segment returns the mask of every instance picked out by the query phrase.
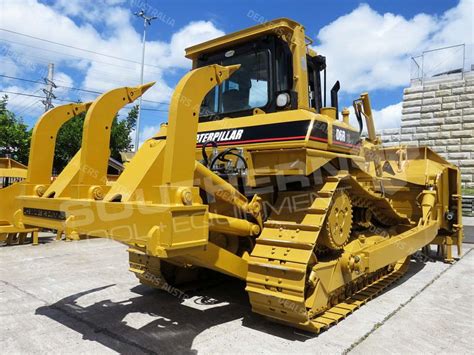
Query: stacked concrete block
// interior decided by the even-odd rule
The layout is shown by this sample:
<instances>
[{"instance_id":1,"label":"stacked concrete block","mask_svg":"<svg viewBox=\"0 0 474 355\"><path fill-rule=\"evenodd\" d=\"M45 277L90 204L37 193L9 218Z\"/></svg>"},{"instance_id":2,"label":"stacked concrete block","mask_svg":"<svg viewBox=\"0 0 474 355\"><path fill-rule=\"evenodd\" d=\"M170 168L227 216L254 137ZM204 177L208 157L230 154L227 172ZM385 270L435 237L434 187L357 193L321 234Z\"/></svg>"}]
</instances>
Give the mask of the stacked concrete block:
<instances>
[{"instance_id":1,"label":"stacked concrete block","mask_svg":"<svg viewBox=\"0 0 474 355\"><path fill-rule=\"evenodd\" d=\"M383 143L388 146L402 144L410 146L428 146L440 155L461 168L463 187L474 188L474 72L468 72L462 77L451 75L437 79L432 79L422 85L414 85L404 90L401 128L382 130L381 135Z\"/></svg>"}]
</instances>

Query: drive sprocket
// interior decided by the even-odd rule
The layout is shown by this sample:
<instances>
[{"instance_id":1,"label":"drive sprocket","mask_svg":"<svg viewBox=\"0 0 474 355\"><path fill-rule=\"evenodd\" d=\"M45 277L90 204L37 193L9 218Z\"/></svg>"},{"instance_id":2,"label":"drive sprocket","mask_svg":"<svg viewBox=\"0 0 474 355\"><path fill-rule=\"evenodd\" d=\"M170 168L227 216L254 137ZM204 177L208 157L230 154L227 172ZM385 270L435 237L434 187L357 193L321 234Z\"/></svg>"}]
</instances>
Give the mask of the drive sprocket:
<instances>
[{"instance_id":1,"label":"drive sprocket","mask_svg":"<svg viewBox=\"0 0 474 355\"><path fill-rule=\"evenodd\" d=\"M318 242L329 249L336 250L340 250L349 240L352 227L352 207L351 200L347 192L343 190L339 190L334 193L333 198L326 217L325 223Z\"/></svg>"}]
</instances>

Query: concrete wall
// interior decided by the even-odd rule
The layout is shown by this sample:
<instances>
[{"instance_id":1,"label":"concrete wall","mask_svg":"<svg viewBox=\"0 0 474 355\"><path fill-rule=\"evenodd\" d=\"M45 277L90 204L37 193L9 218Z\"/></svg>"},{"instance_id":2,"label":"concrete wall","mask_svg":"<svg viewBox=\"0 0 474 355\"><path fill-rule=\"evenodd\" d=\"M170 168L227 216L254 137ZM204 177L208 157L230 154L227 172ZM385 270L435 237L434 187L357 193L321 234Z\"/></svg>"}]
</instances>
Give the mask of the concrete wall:
<instances>
[{"instance_id":1,"label":"concrete wall","mask_svg":"<svg viewBox=\"0 0 474 355\"><path fill-rule=\"evenodd\" d=\"M448 160L461 167L463 187L474 188L474 72L464 73L464 78L459 74L448 75L442 78L429 80L423 84L415 84L404 90L401 128L381 130L382 141L386 146L404 144L411 146L428 146Z\"/></svg>"}]
</instances>

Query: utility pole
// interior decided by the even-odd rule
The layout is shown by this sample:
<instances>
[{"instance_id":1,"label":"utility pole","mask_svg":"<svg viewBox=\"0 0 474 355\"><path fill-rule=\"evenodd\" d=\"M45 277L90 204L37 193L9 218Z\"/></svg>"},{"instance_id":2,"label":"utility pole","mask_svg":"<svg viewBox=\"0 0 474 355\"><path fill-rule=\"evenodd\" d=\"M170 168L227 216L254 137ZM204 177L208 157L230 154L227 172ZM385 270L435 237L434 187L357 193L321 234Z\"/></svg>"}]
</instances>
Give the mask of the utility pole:
<instances>
[{"instance_id":1,"label":"utility pole","mask_svg":"<svg viewBox=\"0 0 474 355\"><path fill-rule=\"evenodd\" d=\"M56 97L53 93L53 89L57 87L54 82L54 63L49 63L48 66L48 74L47 78L43 78L46 84L46 88L42 90L45 95L46 95L45 100L40 101L44 104L45 110L45 112L54 107L52 103L52 99L56 99Z\"/></svg>"},{"instance_id":2,"label":"utility pole","mask_svg":"<svg viewBox=\"0 0 474 355\"><path fill-rule=\"evenodd\" d=\"M146 16L146 12L143 9L139 12L134 13L135 16L143 18L144 24L143 36L142 41L142 56L141 67L140 84L143 85L144 77L144 70L145 52L146 36L146 32L147 26L151 26L151 21L157 18L156 16ZM142 96L140 96L139 101L138 112L136 124L136 129L134 149L137 153L139 143L140 125L141 114L142 100Z\"/></svg>"}]
</instances>

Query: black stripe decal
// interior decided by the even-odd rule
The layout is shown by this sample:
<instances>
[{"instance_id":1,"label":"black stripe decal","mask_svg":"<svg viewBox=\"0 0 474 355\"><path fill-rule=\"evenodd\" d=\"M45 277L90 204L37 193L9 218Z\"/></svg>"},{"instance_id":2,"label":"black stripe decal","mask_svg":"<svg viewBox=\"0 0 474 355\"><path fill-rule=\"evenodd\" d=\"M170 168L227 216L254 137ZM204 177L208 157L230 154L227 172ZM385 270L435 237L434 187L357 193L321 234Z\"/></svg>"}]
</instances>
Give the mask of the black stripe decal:
<instances>
[{"instance_id":1,"label":"black stripe decal","mask_svg":"<svg viewBox=\"0 0 474 355\"><path fill-rule=\"evenodd\" d=\"M201 145L205 142L210 141L215 141L220 145L237 144L247 144L261 142L293 140L304 140L307 134L311 120L304 120L300 121L295 121L254 126L208 131L198 133L197 140L197 146ZM323 136L327 139L327 133L322 132L317 134L319 138ZM165 136L155 137L156 140L165 139Z\"/></svg>"},{"instance_id":2,"label":"black stripe decal","mask_svg":"<svg viewBox=\"0 0 474 355\"><path fill-rule=\"evenodd\" d=\"M305 140L311 121L309 120L296 121L268 124L246 127L240 127L227 129L207 131L198 133L197 140L197 147L208 141L216 141L220 146L240 144L246 144L282 141L301 140ZM320 142L328 142L328 123L315 120L309 138L310 140ZM155 140L161 140L167 138L164 136L154 137ZM352 137L353 131L346 130L348 136Z\"/></svg>"},{"instance_id":3,"label":"black stripe decal","mask_svg":"<svg viewBox=\"0 0 474 355\"><path fill-rule=\"evenodd\" d=\"M308 131L310 120L304 120L305 121L282 122L284 123L268 124L224 130L217 130L198 133L197 140L197 145L202 144L207 141L215 141L220 145L239 143L254 143L266 141L296 140L300 140L304 139Z\"/></svg>"}]
</instances>

